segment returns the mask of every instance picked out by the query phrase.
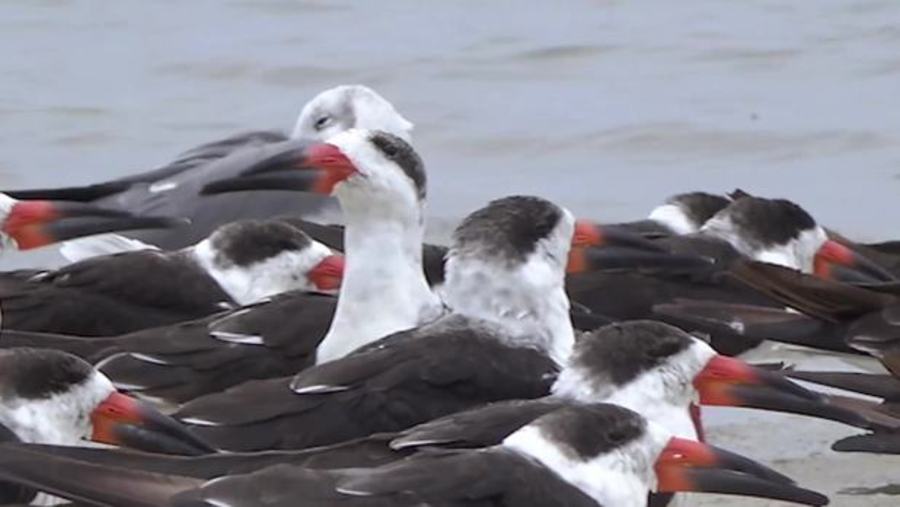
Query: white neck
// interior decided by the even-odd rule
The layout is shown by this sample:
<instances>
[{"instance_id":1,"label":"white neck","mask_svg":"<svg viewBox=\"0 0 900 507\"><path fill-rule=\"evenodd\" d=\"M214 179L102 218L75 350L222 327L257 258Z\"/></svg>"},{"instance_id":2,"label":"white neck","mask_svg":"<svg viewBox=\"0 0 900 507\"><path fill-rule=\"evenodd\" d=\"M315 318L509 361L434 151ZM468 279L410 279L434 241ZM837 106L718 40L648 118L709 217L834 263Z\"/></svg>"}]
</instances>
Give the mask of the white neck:
<instances>
[{"instance_id":1,"label":"white neck","mask_svg":"<svg viewBox=\"0 0 900 507\"><path fill-rule=\"evenodd\" d=\"M658 223L678 235L683 235L697 232L699 226L690 219L681 207L676 204L667 203L654 208L649 215L648 219Z\"/></svg>"},{"instance_id":2,"label":"white neck","mask_svg":"<svg viewBox=\"0 0 900 507\"><path fill-rule=\"evenodd\" d=\"M492 322L502 327L516 346L532 347L546 352L560 365L569 355L575 340L569 313L569 301L564 288L564 280L561 274L553 272L554 268L532 258L524 264L511 268L489 261L470 258L462 259L451 256L446 263L446 278L443 291L445 302L455 313Z\"/></svg>"},{"instance_id":3,"label":"white neck","mask_svg":"<svg viewBox=\"0 0 900 507\"><path fill-rule=\"evenodd\" d=\"M734 227L729 217L715 216L705 224L701 230L703 234L724 240L744 256L757 261L770 263L810 273L813 271L815 253L827 239L827 235L821 227L817 226L811 229L802 231L794 238L781 245L774 245L763 247L744 238Z\"/></svg>"},{"instance_id":4,"label":"white neck","mask_svg":"<svg viewBox=\"0 0 900 507\"><path fill-rule=\"evenodd\" d=\"M563 479L594 499L602 506L631 507L645 507L647 492L652 488L655 482L652 471L653 464L648 452L636 447L645 443L641 440L629 444L624 448L588 461L574 459L562 453L558 447L542 435L539 428L532 426L526 426L505 439L501 446L535 459Z\"/></svg>"},{"instance_id":5,"label":"white neck","mask_svg":"<svg viewBox=\"0 0 900 507\"><path fill-rule=\"evenodd\" d=\"M316 289L308 281L304 268L307 269L331 253L326 247L316 242L311 243L308 248L297 251L285 251L269 258L246 266L231 265L223 266L216 262L217 255L209 238L188 249L191 256L218 284L229 296L232 300L240 305L247 305L286 291L295 290L312 290Z\"/></svg>"},{"instance_id":6,"label":"white neck","mask_svg":"<svg viewBox=\"0 0 900 507\"><path fill-rule=\"evenodd\" d=\"M443 313L442 304L430 289L424 276L422 264L422 249L423 227L419 212L413 217L390 210L388 206L368 205L362 200L344 198L341 202L347 225L344 232L345 260L344 275L335 315L328 333L317 349L317 364L339 358L356 349L389 334L414 327L437 318Z\"/></svg>"},{"instance_id":7,"label":"white neck","mask_svg":"<svg viewBox=\"0 0 900 507\"><path fill-rule=\"evenodd\" d=\"M630 382L620 386L599 382L578 367L565 367L552 387L553 395L582 403L610 403L622 406L638 412L647 419L663 427L675 436L696 440L698 435L689 411L690 403L700 401L692 381L715 354L714 350L706 344L697 340L689 347L673 356L663 364L640 374Z\"/></svg>"},{"instance_id":8,"label":"white neck","mask_svg":"<svg viewBox=\"0 0 900 507\"><path fill-rule=\"evenodd\" d=\"M10 429L22 442L73 446L82 444L84 439L90 437L92 430L89 414L115 390L110 382L103 374L95 373L83 382L74 386L68 391L52 395L46 399L28 400L12 400L0 406L0 423Z\"/></svg>"}]
</instances>

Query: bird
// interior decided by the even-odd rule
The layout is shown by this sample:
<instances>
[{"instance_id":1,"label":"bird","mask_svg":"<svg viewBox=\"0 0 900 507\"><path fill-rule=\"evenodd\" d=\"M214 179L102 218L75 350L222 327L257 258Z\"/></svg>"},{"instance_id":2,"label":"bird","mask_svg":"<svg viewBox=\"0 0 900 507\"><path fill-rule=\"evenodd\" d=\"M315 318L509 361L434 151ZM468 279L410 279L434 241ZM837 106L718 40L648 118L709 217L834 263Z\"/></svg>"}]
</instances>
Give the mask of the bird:
<instances>
[{"instance_id":1,"label":"bird","mask_svg":"<svg viewBox=\"0 0 900 507\"><path fill-rule=\"evenodd\" d=\"M670 432L627 408L611 404L589 404L565 407L540 416L504 438L500 444L473 450L457 450L421 453L402 461L375 468L316 470L282 464L243 474L228 475L209 481L193 477L130 470L33 453L27 449L4 444L0 459L0 478L39 484L51 492L89 505L174 506L231 505L254 506L305 505L491 505L514 506L543 505L636 507L645 504L647 492L704 491L779 499L809 505L826 505L828 497L794 485L790 479L747 458L690 440L674 437ZM38 469L48 466L61 473L49 478Z\"/></svg>"},{"instance_id":2,"label":"bird","mask_svg":"<svg viewBox=\"0 0 900 507\"><path fill-rule=\"evenodd\" d=\"M606 225L610 228L620 227L648 238L658 238L696 233L714 215L729 205L732 200L727 196L700 191L693 191L673 195L666 199L664 203L652 209L647 218L643 220Z\"/></svg>"},{"instance_id":3,"label":"bird","mask_svg":"<svg viewBox=\"0 0 900 507\"><path fill-rule=\"evenodd\" d=\"M221 225L241 219L263 219L282 214L307 217L327 216L334 211L334 204L326 197L311 194L302 198L283 192L266 192L262 197L234 194L217 196L197 194L210 181L237 174L257 161L302 139L323 141L339 132L353 127L383 130L408 140L414 125L404 118L389 101L370 88L362 85L341 85L321 92L303 107L290 136L274 131L254 131L242 133L193 148L182 153L171 162L156 169L114 180L80 187L41 189L6 190L10 197L26 199L52 199L89 203L120 211L126 211L141 215L147 213L190 219L190 226L168 231L139 231L126 235L165 249L184 248L205 238Z\"/></svg>"},{"instance_id":4,"label":"bird","mask_svg":"<svg viewBox=\"0 0 900 507\"><path fill-rule=\"evenodd\" d=\"M287 223L276 220L261 221L251 220L226 224L202 241L191 247L171 252L149 249L95 257L54 270L33 272L26 278L15 272L0 276L0 307L3 313L5 329L86 336L107 336L121 334L202 317L244 304L249 304L287 290L336 291L342 260L323 245L310 239L304 232Z\"/></svg>"},{"instance_id":5,"label":"bird","mask_svg":"<svg viewBox=\"0 0 900 507\"><path fill-rule=\"evenodd\" d=\"M706 326L688 312L682 312L674 303L681 300L698 300L780 307L780 303L730 274L737 267L749 260L777 263L806 272L814 272L817 252L827 253L838 247L808 213L796 204L788 200L741 196L710 218L697 233L664 238L654 241L659 251L652 255L644 268L635 270L617 270L597 269L593 265L604 260L603 251L595 249L593 255L580 260L586 273L573 274L566 282L571 299L598 314L615 320L653 318L710 334L715 348L732 356L759 345L761 340L736 333L728 328ZM857 258L841 257L847 265L856 263ZM598 235L586 229L583 235L589 238ZM673 255L671 261L667 261L664 252ZM572 254L585 256L576 248Z\"/></svg>"},{"instance_id":6,"label":"bird","mask_svg":"<svg viewBox=\"0 0 900 507\"><path fill-rule=\"evenodd\" d=\"M396 430L487 401L510 398L533 398L546 394L559 362L568 356L574 337L563 287L563 275L574 219L569 212L541 198L515 196L496 200L469 215L455 231L447 263L447 278L441 295L453 312L425 325L389 335L346 356L306 369L295 377L247 383L219 394L201 397L185 405L174 416L195 426L196 430L227 450L255 450L271 448L297 448L334 442L379 431Z\"/></svg>"},{"instance_id":7,"label":"bird","mask_svg":"<svg viewBox=\"0 0 900 507\"><path fill-rule=\"evenodd\" d=\"M173 410L181 404L199 396L220 391L248 380L290 375L311 364L315 354L315 347L327 331L337 299L327 294L299 290L281 293L258 302L190 321L146 329L112 337L87 337L8 330L0 330L0 348L31 346L57 349L72 353L94 364L106 374L116 386L138 397ZM340 275L341 265L327 265L340 257L330 256L331 261L318 271L334 270L322 281L329 284Z\"/></svg>"},{"instance_id":8,"label":"bird","mask_svg":"<svg viewBox=\"0 0 900 507\"><path fill-rule=\"evenodd\" d=\"M81 359L61 351L23 347L0 351L0 400L0 425L24 442L69 445L77 445L84 439L115 445L124 445L138 449L166 451L183 454L197 454L209 452L211 448L172 419L161 414L149 405L118 392L106 376Z\"/></svg>"},{"instance_id":9,"label":"bird","mask_svg":"<svg viewBox=\"0 0 900 507\"><path fill-rule=\"evenodd\" d=\"M110 209L90 204L40 199L17 199L0 192L0 250L29 250L70 239L116 231L137 229L174 228L188 224L184 219L153 216L139 216L126 211Z\"/></svg>"}]
</instances>

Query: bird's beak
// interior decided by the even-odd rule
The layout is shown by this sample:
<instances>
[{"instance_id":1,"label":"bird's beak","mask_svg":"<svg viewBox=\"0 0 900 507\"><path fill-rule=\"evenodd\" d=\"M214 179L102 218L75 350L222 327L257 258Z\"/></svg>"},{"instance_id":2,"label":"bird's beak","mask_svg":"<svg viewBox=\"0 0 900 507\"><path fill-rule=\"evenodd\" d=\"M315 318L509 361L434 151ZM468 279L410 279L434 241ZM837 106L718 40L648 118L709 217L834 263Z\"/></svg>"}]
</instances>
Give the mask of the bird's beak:
<instances>
[{"instance_id":1,"label":"bird's beak","mask_svg":"<svg viewBox=\"0 0 900 507\"><path fill-rule=\"evenodd\" d=\"M694 379L694 385L700 395L700 404L714 406L730 406L751 408L810 416L834 421L858 427L868 428L870 424L858 414L845 408L829 403L826 397L805 388L793 382L781 373L751 366L737 359L723 356L714 356Z\"/></svg>"},{"instance_id":2,"label":"bird's beak","mask_svg":"<svg viewBox=\"0 0 900 507\"><path fill-rule=\"evenodd\" d=\"M340 287L342 281L345 262L343 255L338 254L334 254L326 257L308 272L308 279L315 285L316 290L327 293L337 291Z\"/></svg>"},{"instance_id":3,"label":"bird's beak","mask_svg":"<svg viewBox=\"0 0 900 507\"><path fill-rule=\"evenodd\" d=\"M700 256L672 254L660 245L641 236L615 227L604 227L585 220L577 220L567 265L567 273L576 274L599 270L653 268L677 269L678 268L693 269L710 266L710 260Z\"/></svg>"},{"instance_id":4,"label":"bird's beak","mask_svg":"<svg viewBox=\"0 0 900 507\"><path fill-rule=\"evenodd\" d=\"M855 283L872 283L896 281L896 278L876 263L850 248L834 240L827 240L816 253L814 259L814 271L816 275L826 279Z\"/></svg>"},{"instance_id":5,"label":"bird's beak","mask_svg":"<svg viewBox=\"0 0 900 507\"><path fill-rule=\"evenodd\" d=\"M316 143L309 145L287 149L259 161L236 177L213 182L205 186L201 192L206 195L254 190L279 190L302 191L330 195L336 185L359 171L351 161L337 146L326 143Z\"/></svg>"},{"instance_id":6,"label":"bird's beak","mask_svg":"<svg viewBox=\"0 0 900 507\"><path fill-rule=\"evenodd\" d=\"M16 242L17 247L22 250L40 247L57 242L95 234L135 229L168 228L186 224L185 220L166 217L145 217L137 216L125 211L107 209L84 203L64 201L38 200L17 201L12 207L2 225L2 231Z\"/></svg>"},{"instance_id":7,"label":"bird's beak","mask_svg":"<svg viewBox=\"0 0 900 507\"><path fill-rule=\"evenodd\" d=\"M655 466L657 481L657 492L668 493L693 491L756 497L787 501L808 505L820 506L828 504L828 498L816 492L795 486L791 479L746 457L718 448L686 439L672 438L657 459Z\"/></svg>"},{"instance_id":8,"label":"bird's beak","mask_svg":"<svg viewBox=\"0 0 900 507\"><path fill-rule=\"evenodd\" d=\"M96 442L136 449L149 452L188 455L200 455L215 452L213 448L188 431L185 427L173 419L164 415L148 404L120 393L114 392L91 412L93 431L90 439Z\"/></svg>"}]
</instances>

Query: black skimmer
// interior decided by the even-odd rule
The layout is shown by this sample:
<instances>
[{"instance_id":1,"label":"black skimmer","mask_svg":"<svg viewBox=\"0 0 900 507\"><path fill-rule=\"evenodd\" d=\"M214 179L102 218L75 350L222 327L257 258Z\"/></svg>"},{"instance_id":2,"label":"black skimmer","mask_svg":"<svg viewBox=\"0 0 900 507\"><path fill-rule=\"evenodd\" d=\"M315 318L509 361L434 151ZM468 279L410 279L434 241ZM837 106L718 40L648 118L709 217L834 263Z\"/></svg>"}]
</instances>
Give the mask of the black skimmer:
<instances>
[{"instance_id":1,"label":"black skimmer","mask_svg":"<svg viewBox=\"0 0 900 507\"><path fill-rule=\"evenodd\" d=\"M538 397L547 393L559 363L568 356L574 338L563 283L565 264L575 222L568 212L544 200L531 197L512 197L498 200L468 216L457 229L449 253L443 299L454 312L434 322L383 338L341 359L317 365L300 373L296 378L247 383L220 394L203 397L186 404L176 416L192 424L223 448L237 450L304 447L340 441L378 431L397 430L478 404L501 399ZM354 261L349 250L348 266Z\"/></svg>"},{"instance_id":2,"label":"black skimmer","mask_svg":"<svg viewBox=\"0 0 900 507\"><path fill-rule=\"evenodd\" d=\"M181 506L217 506L360 505L375 506L418 505L589 506L637 507L645 505L648 492L704 491L778 499L809 505L826 505L826 496L795 486L790 479L743 456L679 437L628 409L607 403L565 407L542 415L503 439L500 444L480 449L422 453L401 461L376 468L317 470L283 464L244 474L232 474L209 481L187 475L154 473L42 455L20 447L4 445L0 458L0 478L39 486L45 491L91 505L145 507L164 505ZM49 467L60 473L50 475L41 472Z\"/></svg>"},{"instance_id":3,"label":"black skimmer","mask_svg":"<svg viewBox=\"0 0 900 507\"><path fill-rule=\"evenodd\" d=\"M655 238L696 233L714 215L729 205L732 199L721 195L697 191L673 195L663 203L652 210L646 219L638 221L607 225L612 228L620 227L649 238Z\"/></svg>"},{"instance_id":4,"label":"black skimmer","mask_svg":"<svg viewBox=\"0 0 900 507\"><path fill-rule=\"evenodd\" d=\"M334 256L327 247L310 239L304 232L284 222L271 220L237 222L220 227L210 237L191 247L173 252L145 250L95 257L52 271L38 273L24 280L17 272L0 280L0 300L6 329L67 334L82 336L110 336L197 318L253 302L288 290L335 291L339 280L340 258Z\"/></svg>"},{"instance_id":5,"label":"black skimmer","mask_svg":"<svg viewBox=\"0 0 900 507\"><path fill-rule=\"evenodd\" d=\"M66 445L79 445L85 440L130 447L150 451L180 454L202 454L212 449L175 421L161 414L149 405L117 392L107 377L79 358L62 352L42 349L19 348L0 351L0 424L6 434L24 442Z\"/></svg>"},{"instance_id":6,"label":"black skimmer","mask_svg":"<svg viewBox=\"0 0 900 507\"><path fill-rule=\"evenodd\" d=\"M359 85L345 85L323 91L303 107L290 138L281 132L257 131L240 134L188 150L167 165L147 172L103 183L83 187L8 191L9 195L18 198L78 201L139 214L151 214L189 218L190 225L172 232L148 231L134 232L126 235L166 249L182 248L200 241L221 225L241 219L264 219L283 214L308 217L320 215L334 209L334 205L328 197L311 195L299 199L295 194L273 191L261 196L232 194L217 196L208 195L198 196L198 191L209 182L238 174L259 160L290 145L298 139L324 140L339 132L352 128L381 129L408 140L413 126L397 112L391 103L369 88Z\"/></svg>"},{"instance_id":7,"label":"black skimmer","mask_svg":"<svg viewBox=\"0 0 900 507\"><path fill-rule=\"evenodd\" d=\"M571 299L598 314L617 319L661 318L677 325L690 325L698 331L711 332L714 345L720 351L735 355L759 344L759 340L748 339L727 330L703 328L695 321L682 321L677 315L656 311L654 307L681 299L701 300L768 306L781 306L778 302L730 276L731 270L750 259L776 263L806 272L814 272L817 258L828 257L841 246L828 239L825 232L808 213L794 203L785 200L746 197L737 199L706 222L698 233L660 239L653 242L662 250L676 255L670 262L657 252L648 266L639 270L596 270L604 261L601 250L595 250L597 256L594 260L588 256L581 261L588 273L570 276L567 285ZM858 256L837 259L847 264L858 264ZM710 262L690 264L684 257L692 257ZM600 236L586 229L581 234L587 238ZM572 255L580 255L579 248Z\"/></svg>"},{"instance_id":8,"label":"black skimmer","mask_svg":"<svg viewBox=\"0 0 900 507\"><path fill-rule=\"evenodd\" d=\"M36 346L66 351L79 356L98 366L118 388L159 405L174 407L202 395L218 392L248 380L290 375L312 364L316 347L329 328L336 302L333 296L301 291L292 291L268 298L262 302L195 320L162 327L152 328L114 337L84 337L5 330L0 333L0 347ZM335 273L329 277L337 276L339 267L335 266Z\"/></svg>"},{"instance_id":9,"label":"black skimmer","mask_svg":"<svg viewBox=\"0 0 900 507\"><path fill-rule=\"evenodd\" d=\"M110 232L138 229L169 228L186 225L186 221L182 219L150 216L136 216L129 212L103 208L95 205L72 202L34 199L21 201L0 192L0 249L28 250L71 239Z\"/></svg>"}]
</instances>

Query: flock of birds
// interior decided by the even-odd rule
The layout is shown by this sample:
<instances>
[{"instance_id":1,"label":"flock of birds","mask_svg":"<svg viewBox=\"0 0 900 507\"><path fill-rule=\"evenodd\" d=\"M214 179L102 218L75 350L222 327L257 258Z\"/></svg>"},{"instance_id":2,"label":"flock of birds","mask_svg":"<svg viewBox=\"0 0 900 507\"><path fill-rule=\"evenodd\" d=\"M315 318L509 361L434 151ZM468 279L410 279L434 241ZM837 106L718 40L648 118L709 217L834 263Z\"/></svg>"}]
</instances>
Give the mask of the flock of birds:
<instances>
[{"instance_id":1,"label":"flock of birds","mask_svg":"<svg viewBox=\"0 0 900 507\"><path fill-rule=\"evenodd\" d=\"M727 196L695 192L674 196L637 222L604 224L575 219L567 209L539 197L513 196L496 199L461 220L448 246L423 244L427 172L411 141L412 125L385 99L365 86L341 86L322 92L303 108L292 136L254 131L195 148L164 168L88 187L7 191L0 199L3 246L25 250L59 241L70 264L58 269L0 273L0 505L58 502L94 506L584 506L626 507L683 502L688 491L752 496L822 506L829 498L766 466L705 442L701 405L748 407L828 419L848 426L848 436L832 447L843 452L900 453L900 349L894 345L900 318L900 244L857 244L821 226L796 203L735 192ZM734 357L768 340L876 357L889 374L800 371L778 364L750 365ZM809 382L874 396L883 400L818 392ZM321 225L332 219L339 207L342 225Z\"/></svg>"}]
</instances>

